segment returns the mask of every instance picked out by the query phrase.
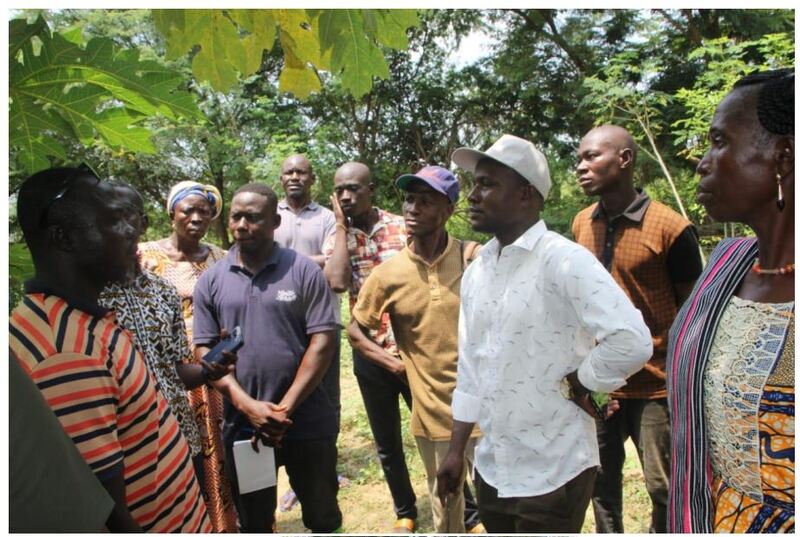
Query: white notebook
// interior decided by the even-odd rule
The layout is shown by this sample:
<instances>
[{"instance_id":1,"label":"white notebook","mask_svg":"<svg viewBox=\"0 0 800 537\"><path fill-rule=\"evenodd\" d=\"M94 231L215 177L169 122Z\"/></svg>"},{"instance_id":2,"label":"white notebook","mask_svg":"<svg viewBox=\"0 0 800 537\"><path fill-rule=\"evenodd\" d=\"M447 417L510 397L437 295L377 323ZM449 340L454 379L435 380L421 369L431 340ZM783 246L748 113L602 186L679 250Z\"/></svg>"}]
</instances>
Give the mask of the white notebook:
<instances>
[{"instance_id":1,"label":"white notebook","mask_svg":"<svg viewBox=\"0 0 800 537\"><path fill-rule=\"evenodd\" d=\"M277 479L274 452L273 448L259 443L259 452L253 450L250 439L234 442L233 449L234 459L240 494L244 494L267 488L277 486Z\"/></svg>"}]
</instances>

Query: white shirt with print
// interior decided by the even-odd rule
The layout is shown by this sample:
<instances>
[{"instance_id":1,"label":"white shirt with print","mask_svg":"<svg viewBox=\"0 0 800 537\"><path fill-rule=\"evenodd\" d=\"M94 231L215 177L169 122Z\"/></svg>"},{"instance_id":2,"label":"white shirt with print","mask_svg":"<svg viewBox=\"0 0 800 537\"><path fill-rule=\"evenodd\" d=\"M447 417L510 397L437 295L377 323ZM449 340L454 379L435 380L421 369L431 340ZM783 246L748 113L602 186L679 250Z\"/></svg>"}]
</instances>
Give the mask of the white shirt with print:
<instances>
[{"instance_id":1,"label":"white shirt with print","mask_svg":"<svg viewBox=\"0 0 800 537\"><path fill-rule=\"evenodd\" d=\"M475 468L487 483L498 490L498 497L520 497L541 495L555 490L590 467L600 466L594 419L560 393L560 381L575 368L582 384L593 391L610 392L625 384L625 379L642 367L652 355L652 339L643 318L605 268L588 250L546 229L541 220L510 245L501 250L497 239L490 240L467 270L462 279L457 385L452 402L453 418L463 422L478 423L483 433L475 451Z\"/></svg>"}]
</instances>

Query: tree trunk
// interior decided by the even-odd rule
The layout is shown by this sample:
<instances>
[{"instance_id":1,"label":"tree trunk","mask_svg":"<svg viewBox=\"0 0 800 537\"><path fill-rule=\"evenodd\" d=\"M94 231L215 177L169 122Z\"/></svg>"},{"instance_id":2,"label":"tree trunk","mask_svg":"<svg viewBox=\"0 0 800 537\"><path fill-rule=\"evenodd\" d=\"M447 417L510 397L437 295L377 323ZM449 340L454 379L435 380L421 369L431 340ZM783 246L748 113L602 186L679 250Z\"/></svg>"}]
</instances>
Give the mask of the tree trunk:
<instances>
[{"instance_id":1,"label":"tree trunk","mask_svg":"<svg viewBox=\"0 0 800 537\"><path fill-rule=\"evenodd\" d=\"M230 249L231 243L227 231L227 213L228 211L226 202L228 202L224 187L224 174L221 168L214 175L214 182L216 187L219 191L223 201L222 211L217 219L212 221L212 227L214 228L222 246L226 250Z\"/></svg>"}]
</instances>

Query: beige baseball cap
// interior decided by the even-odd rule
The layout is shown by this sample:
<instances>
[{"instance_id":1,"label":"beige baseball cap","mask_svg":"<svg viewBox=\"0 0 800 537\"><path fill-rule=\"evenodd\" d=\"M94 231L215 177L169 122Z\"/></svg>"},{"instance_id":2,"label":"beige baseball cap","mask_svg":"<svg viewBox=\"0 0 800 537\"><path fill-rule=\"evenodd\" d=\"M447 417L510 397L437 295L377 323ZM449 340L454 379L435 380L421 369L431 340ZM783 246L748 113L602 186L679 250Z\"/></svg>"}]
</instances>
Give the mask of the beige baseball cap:
<instances>
[{"instance_id":1,"label":"beige baseball cap","mask_svg":"<svg viewBox=\"0 0 800 537\"><path fill-rule=\"evenodd\" d=\"M459 167L473 173L477 164L482 158L490 158L512 169L518 173L536 188L542 196L546 200L552 184L546 158L531 142L509 134L503 134L489 149L484 152L464 147L456 149L452 155L452 161Z\"/></svg>"}]
</instances>

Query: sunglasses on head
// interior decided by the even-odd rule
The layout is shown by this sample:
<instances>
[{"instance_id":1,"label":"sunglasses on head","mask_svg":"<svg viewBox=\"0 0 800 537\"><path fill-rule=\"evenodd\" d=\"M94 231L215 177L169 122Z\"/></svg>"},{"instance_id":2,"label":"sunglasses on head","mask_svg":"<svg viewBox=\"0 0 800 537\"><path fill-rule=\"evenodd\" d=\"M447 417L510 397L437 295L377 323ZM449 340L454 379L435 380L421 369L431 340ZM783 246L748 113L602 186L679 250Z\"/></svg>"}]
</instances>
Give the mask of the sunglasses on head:
<instances>
[{"instance_id":1,"label":"sunglasses on head","mask_svg":"<svg viewBox=\"0 0 800 537\"><path fill-rule=\"evenodd\" d=\"M82 176L87 175L95 179L98 184L101 180L92 167L83 162L71 173L63 178L60 182L59 186L54 193L46 203L40 217L39 227L42 228L49 226L48 220L49 212L52 206L58 201L66 197L72 188L76 183L76 179Z\"/></svg>"}]
</instances>

